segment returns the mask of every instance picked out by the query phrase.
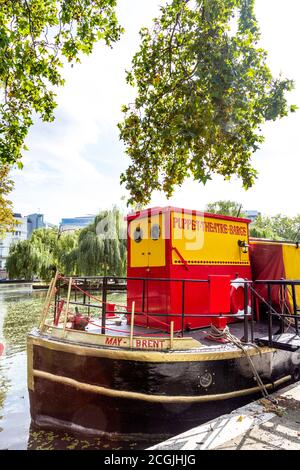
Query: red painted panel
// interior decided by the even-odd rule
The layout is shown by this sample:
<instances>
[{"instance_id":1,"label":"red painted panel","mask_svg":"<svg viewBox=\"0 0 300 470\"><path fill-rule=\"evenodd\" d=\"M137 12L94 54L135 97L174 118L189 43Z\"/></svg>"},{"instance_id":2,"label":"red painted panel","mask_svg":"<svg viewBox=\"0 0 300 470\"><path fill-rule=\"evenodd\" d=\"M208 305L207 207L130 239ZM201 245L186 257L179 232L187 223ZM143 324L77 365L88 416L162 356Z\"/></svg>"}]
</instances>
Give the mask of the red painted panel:
<instances>
[{"instance_id":1,"label":"red painted panel","mask_svg":"<svg viewBox=\"0 0 300 470\"><path fill-rule=\"evenodd\" d=\"M205 314L216 313L216 304L211 308L210 303L211 299L209 283L191 282L191 280L208 280L210 275L217 275L226 276L232 280L238 277L246 279L251 279L250 267L246 266L215 266L190 266L187 272L183 266L173 266L170 270L166 267L160 268L153 268L149 271L145 268L136 268L129 270L130 276L139 277L145 277L150 279L145 281L137 280L128 280L127 296L128 300L128 311L131 311L131 304L134 299L135 303L135 310L138 314L143 311L144 315L136 315L134 324L159 329L164 329L164 325L158 322L167 323L169 326L171 321L174 321L174 328L176 332L182 328L182 320L181 316L183 306L185 315L184 324L184 328L193 329L209 326L211 322L211 318L207 317L200 318L186 315ZM222 287L222 292L220 295L225 297L219 302L227 306L226 311L229 311L228 304L229 301L228 290ZM151 313L166 313L167 315L151 318ZM153 278L172 278L168 281L163 281L153 280ZM143 285L145 294L144 303L144 310L142 309ZM184 303L183 300L183 279L184 281ZM215 296L219 296L216 292L218 287L215 287ZM130 315L128 315L128 322L130 322ZM174 314L180 315L180 317L175 317Z\"/></svg>"},{"instance_id":2,"label":"red painted panel","mask_svg":"<svg viewBox=\"0 0 300 470\"><path fill-rule=\"evenodd\" d=\"M207 265L205 266L189 266L187 272L183 266L172 266L170 277L174 279L183 279L208 280L210 275L227 275L232 280L238 277L246 279L251 279L251 273L250 266L212 265L214 266ZM210 291L208 282L202 283L185 281L184 309L185 315L202 314L210 314ZM178 314L182 314L182 283L171 282L171 311ZM185 328L190 329L194 329L209 326L212 319L206 316L202 318L190 316L186 316L184 324ZM170 321L175 321L175 331L182 328L181 319L170 317Z\"/></svg>"},{"instance_id":3,"label":"red painted panel","mask_svg":"<svg viewBox=\"0 0 300 470\"><path fill-rule=\"evenodd\" d=\"M282 248L282 245L273 243L254 243L250 245L250 261L251 263L253 280L277 280L285 278L285 273ZM280 302L279 298L280 294L280 286L272 286L272 302L274 306L279 306ZM268 298L266 285L258 285L254 288L264 299Z\"/></svg>"},{"instance_id":4,"label":"red painted panel","mask_svg":"<svg viewBox=\"0 0 300 470\"><path fill-rule=\"evenodd\" d=\"M166 316L171 313L170 304L170 282L168 281L169 275L167 267L156 267L148 268L132 268L128 269L127 294L127 310L131 311L132 301L135 301L135 311L137 315L135 317L135 324L140 326L151 327L159 329L169 329L164 325L169 323L169 318ZM144 280L129 279L133 277L144 278ZM161 314L159 315L151 318L151 314ZM166 279L166 281L161 281L156 279ZM130 321L130 315L128 315L128 324Z\"/></svg>"},{"instance_id":5,"label":"red painted panel","mask_svg":"<svg viewBox=\"0 0 300 470\"><path fill-rule=\"evenodd\" d=\"M212 318L206 316L198 317L194 315L208 315L222 309L229 311L230 294L228 290L228 279L232 280L237 277L251 280L251 266L235 265L172 265L172 245L171 240L166 239L166 267L152 267L132 268L128 265L127 277L146 277L146 281L128 279L127 297L128 311L131 311L131 304L134 299L136 307L135 312L144 314L135 316L135 324L169 331L169 326L164 326L174 320L174 331L182 330L182 310L185 314L184 323L184 329L194 329L209 326ZM209 276L227 276L227 285L220 282L220 286L214 285L214 298L213 302L208 283ZM166 314L155 318L150 315L155 313ZM128 241L128 260L130 260L130 245ZM193 280L203 280L207 282L190 282ZM158 278L170 279L168 281L159 281ZM137 215L132 215L127 220L131 220ZM166 224L171 220L166 215ZM143 303L143 290L146 296ZM157 208L158 213L163 210L161 208ZM130 322L130 314L127 321Z\"/></svg>"},{"instance_id":6,"label":"red painted panel","mask_svg":"<svg viewBox=\"0 0 300 470\"><path fill-rule=\"evenodd\" d=\"M224 313L230 313L230 292L231 288L229 275L209 275L209 309L210 313L217 314Z\"/></svg>"}]
</instances>

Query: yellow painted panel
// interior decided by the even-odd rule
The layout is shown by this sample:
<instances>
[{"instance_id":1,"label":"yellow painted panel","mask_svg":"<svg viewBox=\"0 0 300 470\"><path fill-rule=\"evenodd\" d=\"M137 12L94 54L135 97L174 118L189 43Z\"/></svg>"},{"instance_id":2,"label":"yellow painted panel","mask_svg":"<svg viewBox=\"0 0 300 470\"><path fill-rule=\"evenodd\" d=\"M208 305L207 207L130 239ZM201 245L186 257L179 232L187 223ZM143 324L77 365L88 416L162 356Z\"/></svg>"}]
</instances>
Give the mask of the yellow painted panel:
<instances>
[{"instance_id":1,"label":"yellow painted panel","mask_svg":"<svg viewBox=\"0 0 300 470\"><path fill-rule=\"evenodd\" d=\"M238 243L239 240L243 241L248 245L248 227L246 222L233 221L196 215L174 212L171 217L172 231L172 245L175 249L173 249L172 259L174 264L182 264L179 253L188 264L225 264L249 265L249 253L244 253Z\"/></svg>"},{"instance_id":2,"label":"yellow painted panel","mask_svg":"<svg viewBox=\"0 0 300 470\"><path fill-rule=\"evenodd\" d=\"M165 266L166 262L165 257L165 239L164 214L158 214L147 217L138 218L130 222L130 227L129 231L130 235L130 242L131 252L130 263L131 267ZM153 226L159 226L159 232L156 231L157 239L153 239ZM135 236L137 229L140 234L140 239Z\"/></svg>"},{"instance_id":3,"label":"yellow painted panel","mask_svg":"<svg viewBox=\"0 0 300 470\"><path fill-rule=\"evenodd\" d=\"M143 267L148 266L148 218L144 217L145 218L139 218L134 220L130 222L130 230L129 228L130 240L131 256L130 263L131 267ZM140 229L141 236L141 240L138 242L134 240L134 235L137 229Z\"/></svg>"},{"instance_id":4,"label":"yellow painted panel","mask_svg":"<svg viewBox=\"0 0 300 470\"><path fill-rule=\"evenodd\" d=\"M282 245L283 254L283 258L285 270L285 275L286 279L291 280L300 280L300 248L297 248L296 245ZM300 286L296 286L296 294L297 304L300 309ZM291 295L290 300L291 302Z\"/></svg>"},{"instance_id":5,"label":"yellow painted panel","mask_svg":"<svg viewBox=\"0 0 300 470\"><path fill-rule=\"evenodd\" d=\"M164 225L165 215L163 214L157 214L150 217L148 222L149 230L148 234L149 238L148 245L148 251L149 255L148 260L149 266L165 266L166 262L165 247L165 223ZM158 239L153 239L153 235L150 233L154 226L159 226L159 235Z\"/></svg>"}]
</instances>

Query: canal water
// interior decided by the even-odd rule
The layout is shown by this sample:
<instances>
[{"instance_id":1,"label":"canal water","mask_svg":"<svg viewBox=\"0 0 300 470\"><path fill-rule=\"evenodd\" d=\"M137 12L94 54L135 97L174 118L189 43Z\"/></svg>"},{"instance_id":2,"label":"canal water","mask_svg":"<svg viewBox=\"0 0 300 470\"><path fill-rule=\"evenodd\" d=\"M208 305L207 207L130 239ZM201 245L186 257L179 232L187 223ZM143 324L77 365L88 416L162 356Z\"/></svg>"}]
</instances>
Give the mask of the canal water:
<instances>
[{"instance_id":1,"label":"canal water","mask_svg":"<svg viewBox=\"0 0 300 470\"><path fill-rule=\"evenodd\" d=\"M0 358L0 450L87 450L117 450L142 449L156 443L152 441L146 442L119 441L100 438L87 438L60 432L54 429L45 431L34 428L30 419L29 402L27 388L27 360L26 349L27 333L38 324L46 294L45 291L34 291L28 294L8 293L0 293L0 341L4 346L4 352ZM108 295L108 302L125 304L126 300L126 293L115 293ZM248 401L244 399L240 404L240 407Z\"/></svg>"},{"instance_id":2,"label":"canal water","mask_svg":"<svg viewBox=\"0 0 300 470\"><path fill-rule=\"evenodd\" d=\"M44 431L36 429L31 425L27 387L27 372L26 339L27 332L38 324L46 292L34 291L30 294L6 293L0 293L0 343L4 344L4 352L0 358L0 450L28 450L88 449L107 449L115 450L144 448L148 446L129 441L125 443L96 438L92 439L83 438L65 433L59 433L54 430Z\"/></svg>"}]
</instances>

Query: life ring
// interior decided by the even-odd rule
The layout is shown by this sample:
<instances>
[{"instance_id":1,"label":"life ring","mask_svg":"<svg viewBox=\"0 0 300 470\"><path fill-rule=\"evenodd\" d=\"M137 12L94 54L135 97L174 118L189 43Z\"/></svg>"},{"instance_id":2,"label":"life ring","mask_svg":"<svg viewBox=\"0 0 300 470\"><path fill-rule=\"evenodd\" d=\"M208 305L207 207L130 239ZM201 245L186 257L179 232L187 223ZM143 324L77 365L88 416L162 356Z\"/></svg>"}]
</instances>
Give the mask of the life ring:
<instances>
[{"instance_id":1,"label":"life ring","mask_svg":"<svg viewBox=\"0 0 300 470\"><path fill-rule=\"evenodd\" d=\"M231 312L237 316L243 316L244 314L244 295L245 283L245 279L241 278L235 278L231 283L230 301L231 305ZM250 296L249 298L248 303L247 314L251 314Z\"/></svg>"}]
</instances>

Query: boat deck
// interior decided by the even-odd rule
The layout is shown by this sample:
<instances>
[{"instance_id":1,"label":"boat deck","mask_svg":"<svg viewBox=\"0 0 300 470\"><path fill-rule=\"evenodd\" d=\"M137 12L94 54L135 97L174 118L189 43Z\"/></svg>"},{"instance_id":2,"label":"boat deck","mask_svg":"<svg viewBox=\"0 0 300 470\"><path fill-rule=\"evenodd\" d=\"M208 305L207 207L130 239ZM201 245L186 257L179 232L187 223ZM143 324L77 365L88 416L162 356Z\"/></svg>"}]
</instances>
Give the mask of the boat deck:
<instances>
[{"instance_id":1,"label":"boat deck","mask_svg":"<svg viewBox=\"0 0 300 470\"><path fill-rule=\"evenodd\" d=\"M217 349L218 351L223 350L229 350L236 349L235 345L231 343L224 343L210 339L209 337L209 326L201 329L186 331L184 333L184 338L192 338L199 342L199 346L204 350L208 350L212 352ZM126 318L119 318L117 319L109 319L106 323L106 335L128 337L130 334L130 326L127 322ZM169 335L165 331L151 328L146 328L139 326L134 326L134 335L137 336L151 338L169 338ZM268 334L268 324L265 322L254 322L254 340L262 338L267 338ZM240 340L244 337L244 321L238 321L227 325L231 334ZM91 324L86 328L86 332L93 333L101 333L101 319L97 320L93 320L93 324ZM292 327L286 334L285 332L286 337L290 337L294 336L294 331ZM279 325L274 324L273 327L273 336L278 332ZM181 338L181 332L174 332L174 338ZM250 340L250 326L249 328L249 342Z\"/></svg>"}]
</instances>

